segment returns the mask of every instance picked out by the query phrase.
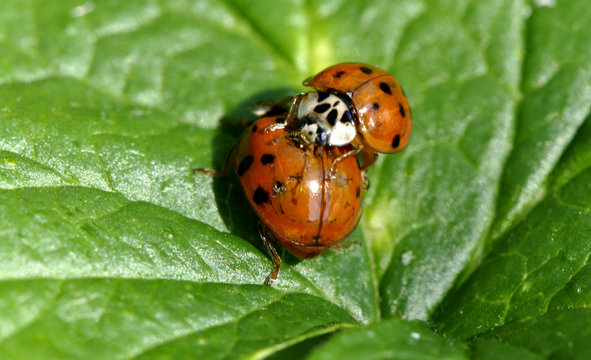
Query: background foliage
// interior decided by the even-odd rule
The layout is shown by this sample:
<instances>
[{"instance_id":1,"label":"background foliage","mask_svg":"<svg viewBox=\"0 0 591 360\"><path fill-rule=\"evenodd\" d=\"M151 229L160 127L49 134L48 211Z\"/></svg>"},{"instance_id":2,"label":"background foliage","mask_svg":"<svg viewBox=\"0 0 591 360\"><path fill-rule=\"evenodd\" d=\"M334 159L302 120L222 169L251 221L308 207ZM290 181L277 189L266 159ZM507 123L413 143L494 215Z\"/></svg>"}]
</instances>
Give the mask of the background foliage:
<instances>
[{"instance_id":1,"label":"background foliage","mask_svg":"<svg viewBox=\"0 0 591 360\"><path fill-rule=\"evenodd\" d=\"M226 0L74 1L0 1L0 352L4 358L266 358L475 358L575 358L591 351L591 236L591 26L591 3L585 0L535 0L266 1ZM325 67L341 61L359 61L387 68L400 79L412 105L415 125L409 148L399 155L383 156L369 172L371 187L364 200L363 221L344 247L305 262L286 254L280 280L271 288L262 285L272 265L256 235L255 220L233 179L213 179L192 173L195 167L220 167L240 132L228 124L250 116L248 110L257 100L274 99L303 90L301 80Z\"/></svg>"}]
</instances>

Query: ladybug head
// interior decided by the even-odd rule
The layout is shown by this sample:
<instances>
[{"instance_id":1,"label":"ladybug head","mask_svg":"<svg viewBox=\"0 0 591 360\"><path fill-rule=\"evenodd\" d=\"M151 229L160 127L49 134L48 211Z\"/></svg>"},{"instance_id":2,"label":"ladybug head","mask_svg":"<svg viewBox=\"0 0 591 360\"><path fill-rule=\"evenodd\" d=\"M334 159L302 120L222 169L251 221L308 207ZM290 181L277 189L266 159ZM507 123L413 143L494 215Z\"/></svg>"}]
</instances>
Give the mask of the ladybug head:
<instances>
[{"instance_id":1,"label":"ladybug head","mask_svg":"<svg viewBox=\"0 0 591 360\"><path fill-rule=\"evenodd\" d=\"M327 145L340 147L348 144L352 142L356 135L356 130L352 115L349 109L347 101L337 95L326 92L311 92L303 94L298 107L297 114L299 121L300 133L302 140L308 144L315 144L319 146Z\"/></svg>"},{"instance_id":2,"label":"ladybug head","mask_svg":"<svg viewBox=\"0 0 591 360\"><path fill-rule=\"evenodd\" d=\"M325 129L319 125L319 123L310 117L306 116L299 120L299 126L300 136L303 141L307 144L314 144L318 146L322 146L327 145L328 141L328 135Z\"/></svg>"}]
</instances>

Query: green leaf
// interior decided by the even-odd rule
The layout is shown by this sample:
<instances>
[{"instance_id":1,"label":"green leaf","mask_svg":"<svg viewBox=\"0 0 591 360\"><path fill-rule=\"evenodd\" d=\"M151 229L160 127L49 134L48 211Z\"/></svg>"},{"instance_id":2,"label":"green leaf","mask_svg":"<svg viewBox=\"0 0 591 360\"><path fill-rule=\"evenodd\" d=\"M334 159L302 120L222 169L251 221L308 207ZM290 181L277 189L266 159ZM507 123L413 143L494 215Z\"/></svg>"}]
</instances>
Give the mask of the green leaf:
<instances>
[{"instance_id":1,"label":"green leaf","mask_svg":"<svg viewBox=\"0 0 591 360\"><path fill-rule=\"evenodd\" d=\"M463 285L450 293L433 319L446 336L462 339L474 337L493 337L500 341L520 346L543 356L569 357L585 353L589 320L586 309L590 300L587 289L589 281L588 255L591 250L591 201L587 195L591 189L591 121L587 120L561 158L553 174L548 174L548 189L538 205L508 232L495 242L487 256Z\"/></svg>"},{"instance_id":2,"label":"green leaf","mask_svg":"<svg viewBox=\"0 0 591 360\"><path fill-rule=\"evenodd\" d=\"M130 292L113 310L111 326L100 327L100 316L84 321L86 311L106 313L111 296L121 286L135 287L136 279L147 286L168 286L163 290L172 300L203 286L218 312L211 310L199 295L186 305L187 310L204 307L194 318L214 326L200 327L185 323L186 355L221 346L228 357L270 353L314 335L378 318L377 294L368 255L359 232L351 235L352 246L308 262L299 262L287 256L272 298L262 283L272 267L255 229L256 222L234 181L194 175L195 166L221 167L236 138L236 132L216 128L223 114L235 121L248 114L244 111L262 96L276 98L304 78L289 62L278 60L276 51L253 21L243 17L236 4L213 2L173 2L80 3L4 2L0 7L1 24L13 24L16 13L18 27L2 26L0 40L5 51L30 60L2 62L0 69L0 161L0 215L1 279L20 290L0 292L3 313L8 318L0 346L12 357L133 357L149 350L149 357L182 345L167 328L187 319L185 312L175 312L162 318L162 327L151 329L157 309L169 300L154 297L155 290ZM72 296L61 288L72 282L79 304L101 297L94 310L60 311L59 296ZM261 305L237 300L229 295L253 284L267 302ZM38 293L47 295L37 314L24 307L16 314L10 309ZM249 313L248 323L265 317L268 326L257 325L261 338L252 337L247 325L244 333L234 331ZM124 328L121 324L128 314L135 314L143 326ZM218 323L223 323L217 346L207 334L204 343L199 332L214 334ZM136 343L121 335L133 329ZM58 321L64 311L68 318L64 325ZM272 312L262 305L279 304ZM242 307L241 313L231 311L232 305ZM63 336L73 332L82 332L80 337ZM102 344L94 347L86 338ZM320 314L311 313L307 308L316 308ZM95 287L96 279L105 283ZM42 285L28 286L36 280Z\"/></svg>"},{"instance_id":3,"label":"green leaf","mask_svg":"<svg viewBox=\"0 0 591 360\"><path fill-rule=\"evenodd\" d=\"M275 346L310 333L321 333L333 330L339 326L328 327L328 323L350 323L354 321L347 313L328 302L306 294L284 294L269 287L248 285L238 286L216 283L198 283L173 280L155 280L89 278L68 280L56 280L4 281L1 286L3 294L13 297L16 301L2 304L19 310L3 314L2 342L0 346L3 356L10 358L125 358L136 357L157 358L161 356L208 356L215 354L236 358ZM286 321L292 324L288 330L281 325ZM290 312L301 313L300 317L289 317ZM305 319L301 311L314 318Z\"/></svg>"},{"instance_id":4,"label":"green leaf","mask_svg":"<svg viewBox=\"0 0 591 360\"><path fill-rule=\"evenodd\" d=\"M282 273L282 279L292 291L283 292L261 285L263 281L271 266L265 256L243 240L162 208L142 202L130 202L119 195L87 188L75 187L35 188L0 191L0 218L7 227L2 235L0 270L5 288L0 299L3 322L0 347L13 357L55 357L70 356L87 358L124 357L136 356L147 351L151 353L191 338L193 344L203 336L218 336L229 341L217 345L237 354L250 354L268 347L280 347L282 343L356 323L349 313L324 299L320 291L287 266ZM262 337L245 340L251 333L253 326L263 315L267 322L253 327ZM298 287L315 295L293 293ZM27 344L35 339L39 346L28 349ZM206 342L200 351L207 351L212 344ZM77 333L75 337L62 337L62 333ZM286 329L284 325L291 322L298 323ZM246 340L244 347L232 347ZM276 334L273 339L263 334ZM310 307L319 313L310 313Z\"/></svg>"},{"instance_id":5,"label":"green leaf","mask_svg":"<svg viewBox=\"0 0 591 360\"><path fill-rule=\"evenodd\" d=\"M545 358L562 359L584 358L589 354L591 337L591 332L589 326L591 319L591 314L588 309L576 309L572 308L553 311L546 314L514 322L498 328L482 337L493 337L506 343L527 348Z\"/></svg>"},{"instance_id":6,"label":"green leaf","mask_svg":"<svg viewBox=\"0 0 591 360\"><path fill-rule=\"evenodd\" d=\"M6 0L0 3L0 344L2 358L255 358L356 357L543 358L581 358L590 351L589 285L591 158L591 35L588 23L591 7L586 0L528 1L524 0L270 1L220 0L78 1ZM371 186L365 197L362 222L343 245L312 260L300 260L279 248L284 263L278 281L271 288L261 285L273 267L256 229L257 220L233 178L211 178L194 172L195 167L221 168L241 132L238 125L258 100L277 100L304 90L302 80L327 66L342 61L359 61L383 67L399 77L413 109L414 127L409 148L397 155L384 155L367 171Z\"/></svg>"},{"instance_id":7,"label":"green leaf","mask_svg":"<svg viewBox=\"0 0 591 360\"><path fill-rule=\"evenodd\" d=\"M550 180L551 188L554 190L559 188L581 172L591 166L591 117L588 117L584 124L580 128L578 133L569 147L565 152L563 157L551 176Z\"/></svg>"},{"instance_id":8,"label":"green leaf","mask_svg":"<svg viewBox=\"0 0 591 360\"><path fill-rule=\"evenodd\" d=\"M376 190L366 209L364 220L367 237L371 239L379 271L383 273L380 291L382 301L381 308L384 315L426 320L471 260L473 254L485 237L494 212L496 195L504 161L510 151L513 116L517 106L517 90L520 78L514 67L520 66L522 41L518 35L523 27L523 3L519 1L477 1L455 6L430 6L405 29L405 35L398 48L394 68L401 78L413 103L415 120L411 147L400 156L385 158L372 173Z\"/></svg>"},{"instance_id":9,"label":"green leaf","mask_svg":"<svg viewBox=\"0 0 591 360\"><path fill-rule=\"evenodd\" d=\"M510 359L535 360L540 360L545 358L525 349L508 344L489 339L479 339L473 343L471 349L471 359L480 360Z\"/></svg>"},{"instance_id":10,"label":"green leaf","mask_svg":"<svg viewBox=\"0 0 591 360\"><path fill-rule=\"evenodd\" d=\"M519 113L513 151L507 162L499 195L497 216L492 230L493 237L498 236L508 229L534 205L543 194L548 177L581 124L587 116L591 107L591 54L589 50L591 33L586 20L591 14L591 5L583 1L561 1L554 7L536 9L530 18L526 44L527 56L524 63L522 88L523 99Z\"/></svg>"},{"instance_id":11,"label":"green leaf","mask_svg":"<svg viewBox=\"0 0 591 360\"><path fill-rule=\"evenodd\" d=\"M488 331L504 324L544 314L548 311L587 307L590 303L589 293L586 289L589 278L588 261L591 244L589 237L591 230L591 198L581 195L591 192L591 167L587 167L536 207L521 224L501 239L482 264L458 291L452 295L442 308L441 329L450 336L464 339ZM466 317L470 321L460 321Z\"/></svg>"},{"instance_id":12,"label":"green leaf","mask_svg":"<svg viewBox=\"0 0 591 360\"><path fill-rule=\"evenodd\" d=\"M321 346L308 357L312 360L325 359L441 359L468 359L467 348L461 344L447 341L431 331L425 324L419 321L397 321L384 321L362 328L345 330L335 336L326 344Z\"/></svg>"}]
</instances>

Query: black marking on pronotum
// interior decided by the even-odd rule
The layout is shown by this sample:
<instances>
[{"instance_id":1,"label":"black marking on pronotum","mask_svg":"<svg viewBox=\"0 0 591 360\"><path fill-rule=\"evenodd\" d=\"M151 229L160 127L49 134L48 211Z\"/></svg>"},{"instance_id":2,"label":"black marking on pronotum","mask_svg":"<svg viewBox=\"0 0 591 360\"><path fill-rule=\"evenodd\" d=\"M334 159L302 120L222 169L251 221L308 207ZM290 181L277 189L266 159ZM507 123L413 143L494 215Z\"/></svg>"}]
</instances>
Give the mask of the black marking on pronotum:
<instances>
[{"instance_id":1,"label":"black marking on pronotum","mask_svg":"<svg viewBox=\"0 0 591 360\"><path fill-rule=\"evenodd\" d=\"M305 117L301 119L299 123L300 127L301 128L302 128L307 125L311 125L315 123L310 117L306 116Z\"/></svg>"},{"instance_id":2,"label":"black marking on pronotum","mask_svg":"<svg viewBox=\"0 0 591 360\"><path fill-rule=\"evenodd\" d=\"M275 120L276 123L283 123L285 122L285 118L283 117L277 117Z\"/></svg>"},{"instance_id":3,"label":"black marking on pronotum","mask_svg":"<svg viewBox=\"0 0 591 360\"><path fill-rule=\"evenodd\" d=\"M269 193L261 187L259 186L255 191L253 195L253 201L258 205L262 205L263 203L267 203L269 200Z\"/></svg>"},{"instance_id":4,"label":"black marking on pronotum","mask_svg":"<svg viewBox=\"0 0 591 360\"><path fill-rule=\"evenodd\" d=\"M318 92L318 97L317 101L320 102L324 101L327 97L328 99L329 93L327 92Z\"/></svg>"},{"instance_id":5,"label":"black marking on pronotum","mask_svg":"<svg viewBox=\"0 0 591 360\"><path fill-rule=\"evenodd\" d=\"M405 110L402 104L400 103L398 104L399 106L400 115L404 118L406 114Z\"/></svg>"},{"instance_id":6,"label":"black marking on pronotum","mask_svg":"<svg viewBox=\"0 0 591 360\"><path fill-rule=\"evenodd\" d=\"M327 120L330 125L333 126L336 124L337 116L338 116L338 112L336 109L332 109L327 116Z\"/></svg>"},{"instance_id":7,"label":"black marking on pronotum","mask_svg":"<svg viewBox=\"0 0 591 360\"><path fill-rule=\"evenodd\" d=\"M393 140L392 143L392 148L397 148L400 144L400 135L396 135Z\"/></svg>"},{"instance_id":8,"label":"black marking on pronotum","mask_svg":"<svg viewBox=\"0 0 591 360\"><path fill-rule=\"evenodd\" d=\"M286 190L285 186L280 182L278 181L276 181L273 186L273 191L275 194L279 194L281 192Z\"/></svg>"},{"instance_id":9,"label":"black marking on pronotum","mask_svg":"<svg viewBox=\"0 0 591 360\"><path fill-rule=\"evenodd\" d=\"M372 69L371 69L367 67L362 66L361 68L360 66L360 70L364 73L367 74L371 74L373 72Z\"/></svg>"},{"instance_id":10,"label":"black marking on pronotum","mask_svg":"<svg viewBox=\"0 0 591 360\"><path fill-rule=\"evenodd\" d=\"M252 128L252 133L255 133L258 129L257 125L255 124Z\"/></svg>"},{"instance_id":11,"label":"black marking on pronotum","mask_svg":"<svg viewBox=\"0 0 591 360\"><path fill-rule=\"evenodd\" d=\"M318 127L316 131L317 136L316 136L315 140L315 144L318 146L323 146L327 144L328 138L326 131L320 127Z\"/></svg>"},{"instance_id":12,"label":"black marking on pronotum","mask_svg":"<svg viewBox=\"0 0 591 360\"><path fill-rule=\"evenodd\" d=\"M349 111L345 111L343 114L343 115L340 120L341 123L351 122L352 124L353 120L351 113Z\"/></svg>"},{"instance_id":13,"label":"black marking on pronotum","mask_svg":"<svg viewBox=\"0 0 591 360\"><path fill-rule=\"evenodd\" d=\"M324 104L320 104L314 107L313 111L319 114L323 113L329 109L330 108L330 104L326 103L322 103Z\"/></svg>"},{"instance_id":14,"label":"black marking on pronotum","mask_svg":"<svg viewBox=\"0 0 591 360\"><path fill-rule=\"evenodd\" d=\"M239 164L237 170L238 175L241 176L248 171L253 161L253 157L250 155L248 155L242 159Z\"/></svg>"},{"instance_id":15,"label":"black marking on pronotum","mask_svg":"<svg viewBox=\"0 0 591 360\"><path fill-rule=\"evenodd\" d=\"M360 187L358 185L356 188L356 195L355 193L356 198L359 198L361 193Z\"/></svg>"},{"instance_id":16,"label":"black marking on pronotum","mask_svg":"<svg viewBox=\"0 0 591 360\"><path fill-rule=\"evenodd\" d=\"M392 93L390 87L387 83L383 82L382 81L379 85L380 89L384 92L391 95Z\"/></svg>"},{"instance_id":17,"label":"black marking on pronotum","mask_svg":"<svg viewBox=\"0 0 591 360\"><path fill-rule=\"evenodd\" d=\"M356 110L352 102L351 95L352 97L352 93L349 93L349 92L345 94L338 94L339 98L344 102L351 113L352 114L356 114Z\"/></svg>"},{"instance_id":18,"label":"black marking on pronotum","mask_svg":"<svg viewBox=\"0 0 591 360\"><path fill-rule=\"evenodd\" d=\"M380 107L379 103L375 102L374 102L372 106L372 109L375 111L377 111Z\"/></svg>"},{"instance_id":19,"label":"black marking on pronotum","mask_svg":"<svg viewBox=\"0 0 591 360\"><path fill-rule=\"evenodd\" d=\"M267 165L273 162L274 160L274 155L270 154L264 154L263 156L262 154L261 160L260 158L262 164L265 165Z\"/></svg>"}]
</instances>

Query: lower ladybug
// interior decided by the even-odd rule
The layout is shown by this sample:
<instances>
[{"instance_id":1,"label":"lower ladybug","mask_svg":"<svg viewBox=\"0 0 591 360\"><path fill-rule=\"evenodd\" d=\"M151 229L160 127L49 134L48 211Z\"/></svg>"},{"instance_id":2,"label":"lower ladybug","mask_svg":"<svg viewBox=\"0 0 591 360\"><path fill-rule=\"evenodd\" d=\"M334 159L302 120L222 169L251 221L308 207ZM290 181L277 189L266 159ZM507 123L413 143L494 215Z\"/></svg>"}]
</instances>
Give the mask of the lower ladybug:
<instances>
[{"instance_id":1,"label":"lower ladybug","mask_svg":"<svg viewBox=\"0 0 591 360\"><path fill-rule=\"evenodd\" d=\"M276 279L281 265L281 259L271 243L271 237L275 239L289 251L300 258L312 258L321 254L344 239L354 230L360 219L362 194L364 190L365 173L360 169L356 157L339 158L351 150L350 146L338 147L303 147L282 128L273 129L270 125L285 122L285 117L268 116L260 119L248 127L231 153L223 173L232 167L247 199L259 219L259 234L269 251L275 266L266 281L267 286Z\"/></svg>"}]
</instances>

